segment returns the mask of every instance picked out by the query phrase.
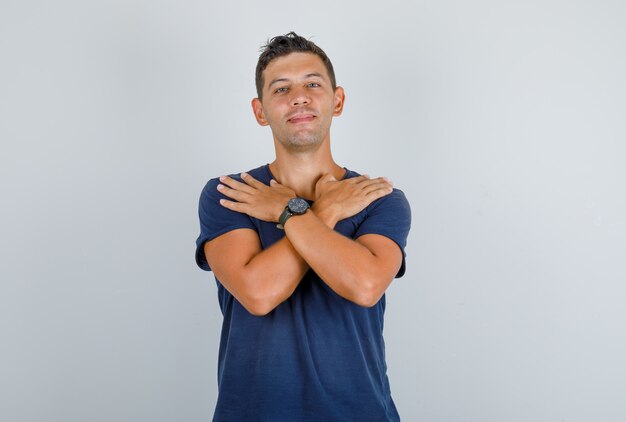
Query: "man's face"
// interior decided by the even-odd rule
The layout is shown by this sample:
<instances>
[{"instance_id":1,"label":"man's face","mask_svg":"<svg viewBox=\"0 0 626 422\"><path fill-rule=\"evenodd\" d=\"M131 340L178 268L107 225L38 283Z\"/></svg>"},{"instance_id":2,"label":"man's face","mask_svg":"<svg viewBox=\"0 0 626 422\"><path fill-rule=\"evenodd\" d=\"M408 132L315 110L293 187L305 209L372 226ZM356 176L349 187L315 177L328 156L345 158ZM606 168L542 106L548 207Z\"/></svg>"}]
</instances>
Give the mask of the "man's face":
<instances>
[{"instance_id":1,"label":"man's face","mask_svg":"<svg viewBox=\"0 0 626 422\"><path fill-rule=\"evenodd\" d=\"M329 138L329 132L333 116L341 115L344 99L343 89L339 87L333 91L327 71L322 61L317 55L310 53L292 53L274 60L264 70L263 100L255 98L252 102L253 110L260 125L270 125L275 139L289 150L300 151L314 150Z\"/></svg>"}]
</instances>

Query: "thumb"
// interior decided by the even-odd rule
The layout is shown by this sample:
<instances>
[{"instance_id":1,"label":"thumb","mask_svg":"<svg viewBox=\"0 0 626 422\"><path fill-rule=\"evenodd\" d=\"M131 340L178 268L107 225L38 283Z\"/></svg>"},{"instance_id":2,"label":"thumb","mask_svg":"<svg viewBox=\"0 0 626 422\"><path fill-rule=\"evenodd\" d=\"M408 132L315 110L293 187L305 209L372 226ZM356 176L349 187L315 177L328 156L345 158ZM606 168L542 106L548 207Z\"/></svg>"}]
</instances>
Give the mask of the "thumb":
<instances>
[{"instance_id":1,"label":"thumb","mask_svg":"<svg viewBox=\"0 0 626 422\"><path fill-rule=\"evenodd\" d=\"M329 173L321 176L318 180L315 185L317 190L318 189L322 187L321 186L327 183L332 182L337 180L332 176L333 175Z\"/></svg>"},{"instance_id":2,"label":"thumb","mask_svg":"<svg viewBox=\"0 0 626 422\"><path fill-rule=\"evenodd\" d=\"M329 182L336 181L336 178L331 174L333 173L328 173L326 174L325 174L319 179L324 182Z\"/></svg>"}]
</instances>

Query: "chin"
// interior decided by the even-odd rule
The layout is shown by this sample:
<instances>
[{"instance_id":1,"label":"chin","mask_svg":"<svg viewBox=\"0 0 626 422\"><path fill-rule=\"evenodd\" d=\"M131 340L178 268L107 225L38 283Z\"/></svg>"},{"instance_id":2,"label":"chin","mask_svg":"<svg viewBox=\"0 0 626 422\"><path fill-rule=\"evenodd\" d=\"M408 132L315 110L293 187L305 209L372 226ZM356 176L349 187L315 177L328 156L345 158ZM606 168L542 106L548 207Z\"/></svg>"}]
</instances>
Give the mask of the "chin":
<instances>
[{"instance_id":1,"label":"chin","mask_svg":"<svg viewBox=\"0 0 626 422\"><path fill-rule=\"evenodd\" d=\"M297 151L305 151L314 150L318 149L322 142L319 138L308 138L294 137L281 142L287 149Z\"/></svg>"},{"instance_id":2,"label":"chin","mask_svg":"<svg viewBox=\"0 0 626 422\"><path fill-rule=\"evenodd\" d=\"M285 137L280 141L284 146L289 147L311 147L319 145L322 143L323 138L314 133L303 131L299 133L293 133Z\"/></svg>"}]
</instances>

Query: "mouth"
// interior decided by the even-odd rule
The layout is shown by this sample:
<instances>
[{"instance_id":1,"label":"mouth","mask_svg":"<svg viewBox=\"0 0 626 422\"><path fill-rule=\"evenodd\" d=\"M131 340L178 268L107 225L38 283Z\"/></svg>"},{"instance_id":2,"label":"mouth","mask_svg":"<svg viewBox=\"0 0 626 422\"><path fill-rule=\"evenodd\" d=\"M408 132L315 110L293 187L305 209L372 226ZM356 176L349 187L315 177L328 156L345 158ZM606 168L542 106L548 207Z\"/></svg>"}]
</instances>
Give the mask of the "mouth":
<instances>
[{"instance_id":1,"label":"mouth","mask_svg":"<svg viewBox=\"0 0 626 422\"><path fill-rule=\"evenodd\" d=\"M312 114L298 114L291 117L287 120L288 122L293 124L306 123L311 122L316 116Z\"/></svg>"}]
</instances>

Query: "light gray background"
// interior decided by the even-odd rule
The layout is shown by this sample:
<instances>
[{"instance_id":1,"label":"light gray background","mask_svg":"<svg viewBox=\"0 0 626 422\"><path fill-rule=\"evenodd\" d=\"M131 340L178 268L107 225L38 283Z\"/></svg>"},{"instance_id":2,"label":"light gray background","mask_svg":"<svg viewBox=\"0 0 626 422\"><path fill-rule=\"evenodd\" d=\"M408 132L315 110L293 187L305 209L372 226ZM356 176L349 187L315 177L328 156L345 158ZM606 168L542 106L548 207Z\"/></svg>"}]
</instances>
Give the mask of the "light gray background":
<instances>
[{"instance_id":1,"label":"light gray background","mask_svg":"<svg viewBox=\"0 0 626 422\"><path fill-rule=\"evenodd\" d=\"M626 8L623 1L561 1L315 2L101 1L0 1L0 182L2 207L0 246L0 420L13 422L158 421L209 421L215 401L217 351L220 319L213 276L194 267L198 194L209 177L250 169L273 159L271 133L255 124L249 103L254 94L253 73L260 45L267 37L293 30L312 38L329 53L347 95L346 113L333 124L334 153L339 163L358 171L389 176L407 195L413 208L413 228L408 242L408 273L389 288L386 327L387 355L394 398L404 421L626 421L626 286L625 116L626 112Z\"/></svg>"}]
</instances>

